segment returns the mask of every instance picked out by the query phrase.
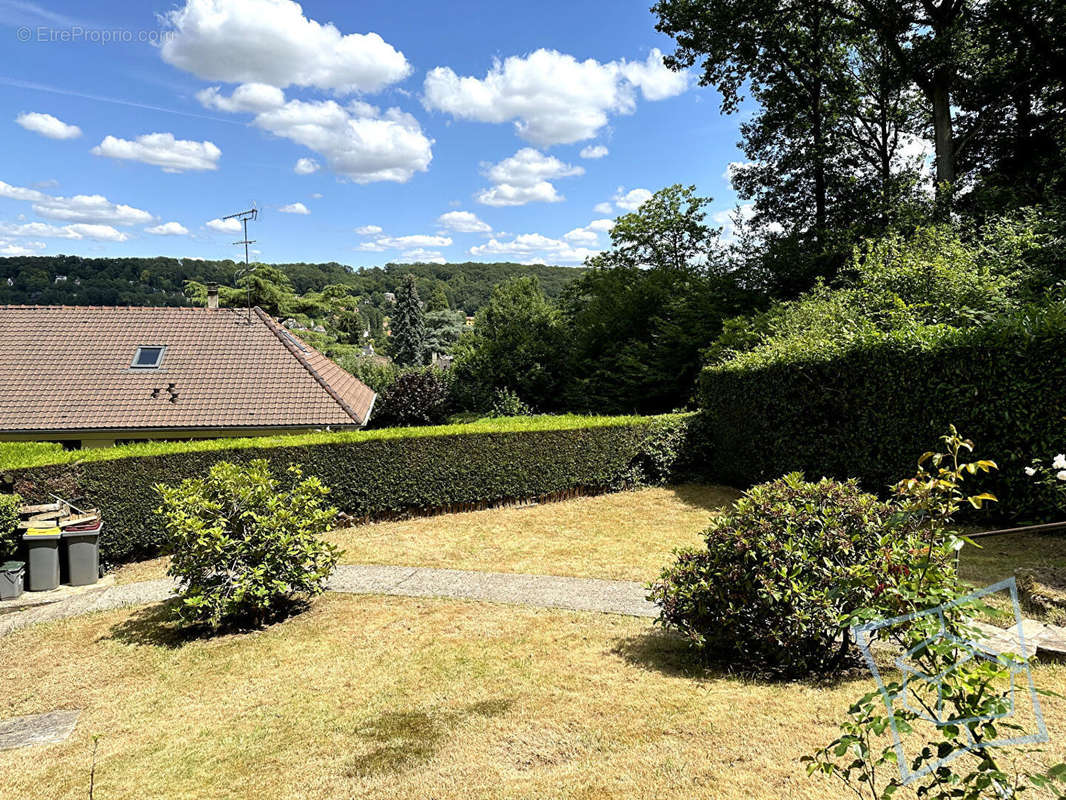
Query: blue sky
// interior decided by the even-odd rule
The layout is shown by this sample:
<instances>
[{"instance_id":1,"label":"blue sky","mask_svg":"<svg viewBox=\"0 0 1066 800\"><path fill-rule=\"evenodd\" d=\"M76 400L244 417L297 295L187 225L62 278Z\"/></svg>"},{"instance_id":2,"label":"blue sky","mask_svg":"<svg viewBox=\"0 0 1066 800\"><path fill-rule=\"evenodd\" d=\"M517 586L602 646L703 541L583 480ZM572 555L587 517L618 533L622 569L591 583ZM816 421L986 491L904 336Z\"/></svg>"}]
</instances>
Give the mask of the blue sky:
<instances>
[{"instance_id":1,"label":"blue sky","mask_svg":"<svg viewBox=\"0 0 1066 800\"><path fill-rule=\"evenodd\" d=\"M335 261L356 266L415 260L502 260L574 265L608 243L609 219L634 207L648 192L676 182L694 183L724 216L737 204L724 170L742 157L736 147L740 117L719 114L717 93L663 68L658 54L671 51L671 41L655 32L649 3L574 0L516 4L485 0L340 2L275 0L182 0L178 2L34 2L0 0L0 35L6 39L0 69L0 119L6 143L0 175L0 254L77 254L87 256L237 257L233 233L219 229L218 218L256 204L263 213L251 230L260 261Z\"/></svg>"}]
</instances>

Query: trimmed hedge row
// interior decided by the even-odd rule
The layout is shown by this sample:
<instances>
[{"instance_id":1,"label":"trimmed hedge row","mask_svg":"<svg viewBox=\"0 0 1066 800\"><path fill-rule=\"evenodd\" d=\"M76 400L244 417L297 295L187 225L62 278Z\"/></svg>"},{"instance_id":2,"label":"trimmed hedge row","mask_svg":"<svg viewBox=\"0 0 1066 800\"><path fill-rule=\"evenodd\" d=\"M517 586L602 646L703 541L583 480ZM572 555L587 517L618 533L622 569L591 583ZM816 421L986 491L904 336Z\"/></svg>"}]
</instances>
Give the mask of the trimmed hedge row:
<instances>
[{"instance_id":1,"label":"trimmed hedge row","mask_svg":"<svg viewBox=\"0 0 1066 800\"><path fill-rule=\"evenodd\" d=\"M1059 306L962 331L929 328L851 347L842 354L827 358L801 353L768 365L749 367L726 364L706 368L701 375L699 391L703 413L700 427L715 458L709 465L712 477L733 485L748 486L798 469L810 477L857 478L875 492L913 474L918 456L934 446L950 424L976 443L975 457L995 459L1001 469L986 486L1000 499L990 510L998 516L1062 518L1052 496L1022 472L1035 456L1046 459L1066 449L1066 315Z\"/></svg>"},{"instance_id":2,"label":"trimmed hedge row","mask_svg":"<svg viewBox=\"0 0 1066 800\"><path fill-rule=\"evenodd\" d=\"M252 446L247 439L232 448L172 445L158 448L158 454L85 460L21 468L5 472L5 478L24 499L45 500L50 492L101 508L106 525L101 544L103 557L112 564L152 556L160 551L162 530L153 512L159 500L152 486L202 474L220 459L242 464L263 457L278 475L294 462L332 488L330 502L356 518L429 511L458 504L489 503L540 497L570 490L605 490L665 480L678 464L686 437L689 414L645 418L590 419L586 427L575 427L564 417L556 429L544 419L494 432L478 424L421 430L418 435L318 435L311 437L279 437L261 446Z\"/></svg>"}]
</instances>

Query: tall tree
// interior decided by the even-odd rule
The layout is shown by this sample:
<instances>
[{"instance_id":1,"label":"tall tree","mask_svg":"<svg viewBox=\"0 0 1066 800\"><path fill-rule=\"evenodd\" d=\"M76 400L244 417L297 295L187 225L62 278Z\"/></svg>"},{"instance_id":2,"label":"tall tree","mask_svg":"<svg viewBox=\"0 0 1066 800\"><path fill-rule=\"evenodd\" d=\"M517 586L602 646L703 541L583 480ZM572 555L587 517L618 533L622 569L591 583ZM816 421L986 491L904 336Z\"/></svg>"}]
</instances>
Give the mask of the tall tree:
<instances>
[{"instance_id":1,"label":"tall tree","mask_svg":"<svg viewBox=\"0 0 1066 800\"><path fill-rule=\"evenodd\" d=\"M390 320L391 338L391 350L395 361L401 365L423 365L426 361L427 350L426 331L422 304L419 298L414 276L408 273L396 294L396 303Z\"/></svg>"},{"instance_id":2,"label":"tall tree","mask_svg":"<svg viewBox=\"0 0 1066 800\"><path fill-rule=\"evenodd\" d=\"M516 393L526 403L540 410L560 408L561 390L565 376L565 336L558 309L545 298L536 275L511 280L495 288L488 303L477 313L473 329L464 334L455 350L456 358L453 368L453 390L464 406L479 409L487 408L496 389L507 389Z\"/></svg>"},{"instance_id":3,"label":"tall tree","mask_svg":"<svg viewBox=\"0 0 1066 800\"><path fill-rule=\"evenodd\" d=\"M587 261L590 271L573 283L564 296L564 312L571 338L570 359L571 380L567 392L568 407L604 412L659 412L687 404L700 363L699 352L717 336L724 316L733 316L749 309L731 276L723 274L723 260L717 243L720 229L707 224L704 210L710 199L697 196L693 187L674 186L659 191L636 211L618 218L611 234L612 248Z\"/></svg>"}]
</instances>

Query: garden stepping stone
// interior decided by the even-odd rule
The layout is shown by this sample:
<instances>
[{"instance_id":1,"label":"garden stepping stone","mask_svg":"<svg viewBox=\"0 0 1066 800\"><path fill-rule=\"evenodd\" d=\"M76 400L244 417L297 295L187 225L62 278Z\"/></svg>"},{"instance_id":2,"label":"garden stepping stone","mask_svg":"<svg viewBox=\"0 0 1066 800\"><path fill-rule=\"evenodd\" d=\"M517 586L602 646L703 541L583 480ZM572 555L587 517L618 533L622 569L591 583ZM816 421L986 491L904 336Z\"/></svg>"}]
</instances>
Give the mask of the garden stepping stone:
<instances>
[{"instance_id":1,"label":"garden stepping stone","mask_svg":"<svg viewBox=\"0 0 1066 800\"><path fill-rule=\"evenodd\" d=\"M1038 654L1066 655L1066 629L1030 619L1022 619L1022 632L1025 642L1025 652L1020 654L1028 658ZM1016 627L1000 628L986 623L971 622L983 634L983 638L976 643L983 649L992 653L1010 652L1019 653L1019 645Z\"/></svg>"},{"instance_id":2,"label":"garden stepping stone","mask_svg":"<svg viewBox=\"0 0 1066 800\"><path fill-rule=\"evenodd\" d=\"M58 710L47 713L20 717L0 721L0 751L42 744L58 743L67 740L73 732L82 710Z\"/></svg>"}]
</instances>

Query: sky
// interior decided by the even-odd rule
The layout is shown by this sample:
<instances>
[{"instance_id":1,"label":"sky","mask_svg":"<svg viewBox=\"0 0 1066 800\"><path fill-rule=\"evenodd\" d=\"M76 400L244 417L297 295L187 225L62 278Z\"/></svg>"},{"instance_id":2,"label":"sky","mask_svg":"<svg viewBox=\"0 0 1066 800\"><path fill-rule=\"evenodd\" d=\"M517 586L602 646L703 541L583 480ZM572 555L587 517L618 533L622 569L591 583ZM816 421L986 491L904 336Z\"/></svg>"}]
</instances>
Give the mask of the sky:
<instances>
[{"instance_id":1,"label":"sky","mask_svg":"<svg viewBox=\"0 0 1066 800\"><path fill-rule=\"evenodd\" d=\"M0 255L163 256L236 260L238 231L220 218L256 206L261 216L249 226L255 259L268 262L337 262L358 267L416 261L507 261L575 265L609 244L611 222L666 185L693 184L712 202L711 219L727 228L737 201L725 174L730 163L744 160L737 146L742 115L722 116L714 88L698 87L695 75L669 71L661 62L673 42L655 31L649 0L546 0L523 4L493 0L307 0L215 0L59 2L0 1L0 131Z\"/></svg>"}]
</instances>

